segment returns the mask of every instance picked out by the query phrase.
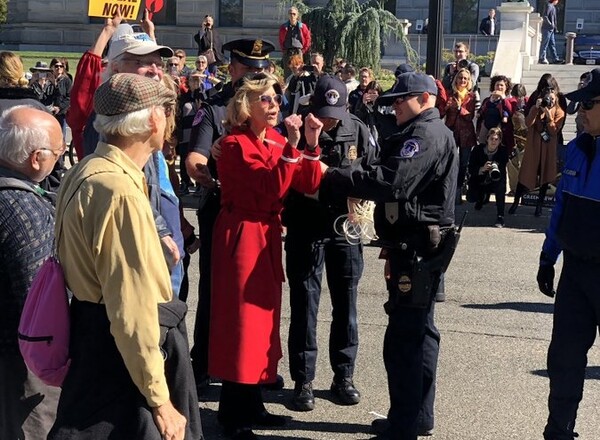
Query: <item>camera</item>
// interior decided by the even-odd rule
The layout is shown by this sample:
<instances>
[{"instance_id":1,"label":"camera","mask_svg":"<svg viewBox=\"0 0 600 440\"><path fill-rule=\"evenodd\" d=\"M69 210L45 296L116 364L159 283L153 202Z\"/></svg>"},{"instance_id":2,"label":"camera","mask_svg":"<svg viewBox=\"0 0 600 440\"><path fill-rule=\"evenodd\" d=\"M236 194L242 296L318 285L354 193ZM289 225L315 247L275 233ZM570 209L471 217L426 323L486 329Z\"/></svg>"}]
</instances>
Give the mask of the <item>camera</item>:
<instances>
[{"instance_id":1,"label":"camera","mask_svg":"<svg viewBox=\"0 0 600 440\"><path fill-rule=\"evenodd\" d=\"M457 69L468 69L470 64L468 60L467 59L463 59L457 62Z\"/></svg>"},{"instance_id":2,"label":"camera","mask_svg":"<svg viewBox=\"0 0 600 440\"><path fill-rule=\"evenodd\" d=\"M304 65L302 68L303 71L311 73L315 72L315 66L311 65Z\"/></svg>"},{"instance_id":3,"label":"camera","mask_svg":"<svg viewBox=\"0 0 600 440\"><path fill-rule=\"evenodd\" d=\"M489 169L489 174L491 181L496 182L500 180L501 178L501 172L499 168L499 166L497 162L493 162L492 161L490 171Z\"/></svg>"},{"instance_id":4,"label":"camera","mask_svg":"<svg viewBox=\"0 0 600 440\"><path fill-rule=\"evenodd\" d=\"M545 130L540 133L540 136L544 143L545 142L549 142L551 138L551 135Z\"/></svg>"},{"instance_id":5,"label":"camera","mask_svg":"<svg viewBox=\"0 0 600 440\"><path fill-rule=\"evenodd\" d=\"M544 94L541 101L540 106L540 107L545 108L552 107L554 104L554 100L552 95L553 89L549 88L548 89L544 89Z\"/></svg>"}]
</instances>

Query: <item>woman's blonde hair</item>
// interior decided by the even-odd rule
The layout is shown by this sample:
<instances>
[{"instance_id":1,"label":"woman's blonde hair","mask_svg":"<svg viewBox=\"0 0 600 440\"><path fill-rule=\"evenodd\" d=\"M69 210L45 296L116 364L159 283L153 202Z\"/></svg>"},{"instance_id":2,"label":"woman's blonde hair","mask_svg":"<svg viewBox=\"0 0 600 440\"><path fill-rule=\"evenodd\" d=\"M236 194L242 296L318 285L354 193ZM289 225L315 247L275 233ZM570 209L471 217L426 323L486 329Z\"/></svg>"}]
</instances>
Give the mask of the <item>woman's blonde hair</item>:
<instances>
[{"instance_id":1,"label":"woman's blonde hair","mask_svg":"<svg viewBox=\"0 0 600 440\"><path fill-rule=\"evenodd\" d=\"M17 87L27 87L29 82L24 76L24 69L22 61L18 54L8 51L2 51L0 54L0 86Z\"/></svg>"},{"instance_id":2,"label":"woman's blonde hair","mask_svg":"<svg viewBox=\"0 0 600 440\"><path fill-rule=\"evenodd\" d=\"M474 88L473 87L472 75L469 69L465 68L461 68L455 75L452 82L452 88L454 92L458 91L457 86L458 78L461 73L466 73L468 76L467 90L470 91Z\"/></svg>"},{"instance_id":3,"label":"woman's blonde hair","mask_svg":"<svg viewBox=\"0 0 600 440\"><path fill-rule=\"evenodd\" d=\"M269 88L273 88L277 94L282 94L281 84L276 76L268 73L248 74L243 80L242 84L238 89L235 95L230 101L227 107L225 126L229 129L246 126L251 116L251 102L258 99L260 95L267 91Z\"/></svg>"},{"instance_id":4,"label":"woman's blonde hair","mask_svg":"<svg viewBox=\"0 0 600 440\"><path fill-rule=\"evenodd\" d=\"M176 126L176 104L177 103L173 102L172 109L170 115L166 116L165 139L166 142L172 142ZM179 96L179 87L171 77L170 75L164 75L161 81L163 85L174 92Z\"/></svg>"}]
</instances>

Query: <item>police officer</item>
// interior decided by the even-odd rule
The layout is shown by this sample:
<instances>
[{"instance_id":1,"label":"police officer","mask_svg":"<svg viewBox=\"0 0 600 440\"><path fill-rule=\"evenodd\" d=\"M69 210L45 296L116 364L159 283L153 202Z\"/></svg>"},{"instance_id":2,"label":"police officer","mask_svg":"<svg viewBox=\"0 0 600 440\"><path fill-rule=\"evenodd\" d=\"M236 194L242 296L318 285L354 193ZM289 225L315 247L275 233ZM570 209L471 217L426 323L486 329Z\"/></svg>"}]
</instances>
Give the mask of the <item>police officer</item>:
<instances>
[{"instance_id":1,"label":"police officer","mask_svg":"<svg viewBox=\"0 0 600 440\"><path fill-rule=\"evenodd\" d=\"M269 53L274 50L274 45L270 41L258 39L240 39L227 42L222 48L231 52L231 61L229 65L230 82L224 85L222 90L208 99L198 111L194 120L190 137L190 151L186 159L186 167L189 174L203 189L198 210L199 236L202 244L200 250L200 269L199 298L194 331L194 344L191 351L192 362L197 385L200 390L209 384L208 369L208 341L210 316L211 272L211 247L213 226L220 207L220 194L215 160L211 157L210 150L213 143L226 132L221 121L225 120L226 106L235 93L236 83L249 73L262 72L269 64Z\"/></svg>"},{"instance_id":2,"label":"police officer","mask_svg":"<svg viewBox=\"0 0 600 440\"><path fill-rule=\"evenodd\" d=\"M388 378L390 405L386 432L380 437L398 440L415 440L418 435L431 435L433 428L433 404L440 335L434 324L434 298L441 274L447 267L453 246L454 201L458 168L458 151L451 132L440 118L439 112L435 107L437 89L433 78L420 73L408 72L399 75L393 89L379 98L377 105L392 105L398 126L397 132L384 140L378 164L344 169L329 168L320 187L320 197L326 200L341 193L377 202L374 217L376 231L383 249L381 255L386 261L386 277L389 299L385 306L389 319L384 340L383 356Z\"/></svg>"},{"instance_id":3,"label":"police officer","mask_svg":"<svg viewBox=\"0 0 600 440\"><path fill-rule=\"evenodd\" d=\"M358 345L357 302L357 286L363 270L363 244L352 244L334 232L334 224L339 217L348 214L348 205L346 196L325 203L291 190L284 204L282 219L287 229L285 246L286 254L286 269L290 290L291 318L288 345L291 378L295 383L293 405L297 410L308 411L314 409L314 396L312 388L317 354L316 328L323 270L326 269L333 310L329 350L329 356L334 375L331 391L336 402L345 405L358 404L361 395L352 382ZM347 112L347 88L341 80L326 73L317 80L308 110L324 124L319 143L322 150L321 160L330 166L345 167L361 157L369 163L375 159L376 149L367 127L356 117ZM304 147L302 140L298 148Z\"/></svg>"},{"instance_id":4,"label":"police officer","mask_svg":"<svg viewBox=\"0 0 600 440\"><path fill-rule=\"evenodd\" d=\"M568 144L565 164L556 193L556 200L542 249L537 279L540 291L550 297L554 297L554 265L560 253L564 254L564 263L558 287L554 309L553 331L547 359L547 365L550 382L550 390L548 402L549 416L544 432L544 440L563 440L576 438L574 429L578 404L582 398L588 349L593 345L600 322L600 296L597 289L600 284L600 228L598 222L600 215L600 132L600 67L591 72L589 84L578 90L565 95L567 99L579 103L579 115L582 121L584 132Z\"/></svg>"}]
</instances>

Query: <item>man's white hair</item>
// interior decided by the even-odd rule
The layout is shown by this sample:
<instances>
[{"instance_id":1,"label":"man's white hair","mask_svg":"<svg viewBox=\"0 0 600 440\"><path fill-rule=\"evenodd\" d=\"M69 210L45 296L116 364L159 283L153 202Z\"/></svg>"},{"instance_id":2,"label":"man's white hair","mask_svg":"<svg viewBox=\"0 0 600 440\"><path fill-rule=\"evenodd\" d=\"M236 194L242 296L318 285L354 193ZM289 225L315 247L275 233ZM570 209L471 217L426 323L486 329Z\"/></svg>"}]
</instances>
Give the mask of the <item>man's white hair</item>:
<instances>
[{"instance_id":1,"label":"man's white hair","mask_svg":"<svg viewBox=\"0 0 600 440\"><path fill-rule=\"evenodd\" d=\"M111 135L126 136L146 134L150 134L151 128L149 120L151 112L151 108L136 111L124 114L108 116L106 115L97 115L93 125L96 130L100 135L105 137Z\"/></svg>"},{"instance_id":2,"label":"man's white hair","mask_svg":"<svg viewBox=\"0 0 600 440\"><path fill-rule=\"evenodd\" d=\"M50 140L46 125L36 126L35 124L27 125L17 125L13 119L12 115L16 110L26 108L41 111L40 109L29 105L18 105L5 110L0 116L0 161L19 167L25 163L34 150L44 148L48 148Z\"/></svg>"}]
</instances>

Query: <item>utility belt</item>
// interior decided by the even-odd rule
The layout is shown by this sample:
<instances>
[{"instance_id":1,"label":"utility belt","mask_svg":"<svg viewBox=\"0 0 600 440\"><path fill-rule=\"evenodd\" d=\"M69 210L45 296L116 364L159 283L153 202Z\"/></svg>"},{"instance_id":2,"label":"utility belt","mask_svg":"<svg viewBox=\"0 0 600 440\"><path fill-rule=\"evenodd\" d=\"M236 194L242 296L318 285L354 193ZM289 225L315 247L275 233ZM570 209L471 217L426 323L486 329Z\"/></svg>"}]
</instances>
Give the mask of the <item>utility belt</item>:
<instances>
[{"instance_id":1,"label":"utility belt","mask_svg":"<svg viewBox=\"0 0 600 440\"><path fill-rule=\"evenodd\" d=\"M389 266L389 275L386 281L389 294L389 300L384 306L386 313L390 314L398 307L426 308L430 306L438 286L441 274L446 271L452 259L457 247L465 217L464 216L459 226L441 227L437 225L421 226L428 232L430 239L428 243L421 240L415 240L411 234L402 239L393 241L379 240L376 244L382 247L382 258L386 259Z\"/></svg>"}]
</instances>

